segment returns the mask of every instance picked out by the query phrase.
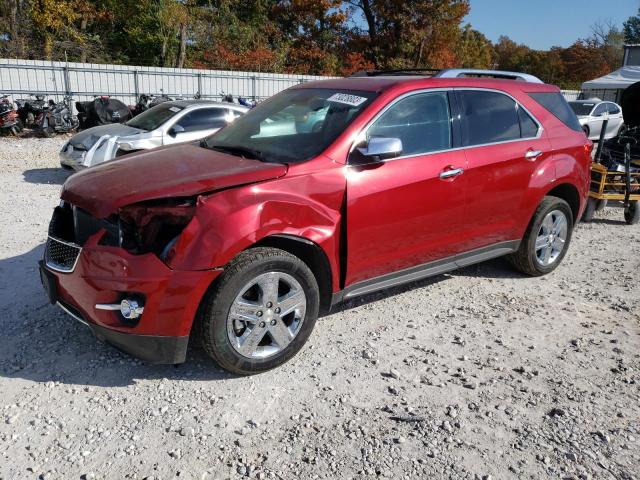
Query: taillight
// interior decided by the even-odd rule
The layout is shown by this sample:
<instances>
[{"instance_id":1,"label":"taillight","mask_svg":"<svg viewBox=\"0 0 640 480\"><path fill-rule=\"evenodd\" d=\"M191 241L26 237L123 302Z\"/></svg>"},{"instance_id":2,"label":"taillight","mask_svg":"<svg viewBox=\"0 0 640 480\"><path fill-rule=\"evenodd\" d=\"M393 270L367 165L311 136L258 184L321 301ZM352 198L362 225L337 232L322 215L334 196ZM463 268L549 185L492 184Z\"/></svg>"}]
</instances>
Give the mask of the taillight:
<instances>
[{"instance_id":1,"label":"taillight","mask_svg":"<svg viewBox=\"0 0 640 480\"><path fill-rule=\"evenodd\" d=\"M584 146L585 152L588 156L591 156L592 152L593 152L594 144L590 139Z\"/></svg>"}]
</instances>

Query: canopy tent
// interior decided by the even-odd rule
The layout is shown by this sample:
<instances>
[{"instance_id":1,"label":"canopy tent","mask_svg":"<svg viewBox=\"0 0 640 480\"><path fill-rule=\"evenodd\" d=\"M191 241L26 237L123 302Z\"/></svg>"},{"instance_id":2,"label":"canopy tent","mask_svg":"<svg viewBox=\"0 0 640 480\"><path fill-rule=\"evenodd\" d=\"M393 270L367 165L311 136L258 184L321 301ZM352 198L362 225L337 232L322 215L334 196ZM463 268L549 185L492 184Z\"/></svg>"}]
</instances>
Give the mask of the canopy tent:
<instances>
[{"instance_id":1,"label":"canopy tent","mask_svg":"<svg viewBox=\"0 0 640 480\"><path fill-rule=\"evenodd\" d=\"M640 66L625 66L620 69L602 77L582 83L583 98L590 98L597 97L603 100L607 100L619 102L622 91L632 84L640 81Z\"/></svg>"}]
</instances>

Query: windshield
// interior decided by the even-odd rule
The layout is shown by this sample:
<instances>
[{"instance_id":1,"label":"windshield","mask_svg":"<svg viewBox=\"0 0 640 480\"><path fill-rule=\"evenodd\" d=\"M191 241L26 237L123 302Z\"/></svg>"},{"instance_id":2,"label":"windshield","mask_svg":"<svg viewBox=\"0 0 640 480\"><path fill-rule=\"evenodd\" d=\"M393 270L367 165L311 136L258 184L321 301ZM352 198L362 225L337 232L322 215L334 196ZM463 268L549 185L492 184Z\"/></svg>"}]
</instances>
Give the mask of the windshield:
<instances>
[{"instance_id":1,"label":"windshield","mask_svg":"<svg viewBox=\"0 0 640 480\"><path fill-rule=\"evenodd\" d=\"M591 112L596 103L569 102L570 106L576 115L577 116L588 116Z\"/></svg>"},{"instance_id":2,"label":"windshield","mask_svg":"<svg viewBox=\"0 0 640 480\"><path fill-rule=\"evenodd\" d=\"M130 120L126 124L126 125L143 130L148 131L154 130L159 127L169 119L178 113L184 108L165 103L153 107Z\"/></svg>"},{"instance_id":3,"label":"windshield","mask_svg":"<svg viewBox=\"0 0 640 480\"><path fill-rule=\"evenodd\" d=\"M202 146L233 154L270 162L285 163L301 162L312 158L324 151L371 102L377 94L373 92L353 91L317 88L289 89L271 98L203 142Z\"/></svg>"}]
</instances>

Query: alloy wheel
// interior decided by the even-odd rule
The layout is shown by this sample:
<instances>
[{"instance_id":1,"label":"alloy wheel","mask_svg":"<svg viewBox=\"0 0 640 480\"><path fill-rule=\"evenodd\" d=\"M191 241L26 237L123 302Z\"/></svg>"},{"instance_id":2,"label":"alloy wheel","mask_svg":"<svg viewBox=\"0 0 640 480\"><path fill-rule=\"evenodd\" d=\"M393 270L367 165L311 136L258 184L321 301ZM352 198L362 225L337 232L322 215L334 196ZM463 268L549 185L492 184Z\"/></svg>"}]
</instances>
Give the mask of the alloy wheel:
<instances>
[{"instance_id":1,"label":"alloy wheel","mask_svg":"<svg viewBox=\"0 0 640 480\"><path fill-rule=\"evenodd\" d=\"M297 335L304 320L307 302L305 293L299 282L292 276L283 272L267 272L254 278L243 287L231 306L227 316L227 334L233 348L241 355L248 358L266 358L274 355L285 349Z\"/></svg>"},{"instance_id":2,"label":"alloy wheel","mask_svg":"<svg viewBox=\"0 0 640 480\"><path fill-rule=\"evenodd\" d=\"M553 210L546 215L541 225L536 238L535 247L536 260L542 266L547 267L556 262L561 255L565 247L568 230L568 223L565 214L559 210Z\"/></svg>"}]
</instances>

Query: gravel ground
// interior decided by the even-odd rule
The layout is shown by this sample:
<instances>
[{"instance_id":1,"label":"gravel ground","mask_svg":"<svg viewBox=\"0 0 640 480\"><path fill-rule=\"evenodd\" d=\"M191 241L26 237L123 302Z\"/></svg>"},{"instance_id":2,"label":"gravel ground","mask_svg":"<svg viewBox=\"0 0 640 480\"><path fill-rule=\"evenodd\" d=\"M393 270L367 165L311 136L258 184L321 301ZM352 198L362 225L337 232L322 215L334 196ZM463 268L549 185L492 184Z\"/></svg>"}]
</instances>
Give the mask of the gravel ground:
<instances>
[{"instance_id":1,"label":"gravel ground","mask_svg":"<svg viewBox=\"0 0 640 480\"><path fill-rule=\"evenodd\" d=\"M543 278L525 278L513 272L501 259L354 301L319 321L309 343L293 361L274 371L242 379L219 370L198 348L191 348L187 363L180 366L149 366L96 341L87 329L46 302L35 264L40 257L50 215L66 173L58 169L57 152L65 138L50 139L0 139L2 219L0 269L0 479L43 478L211 479L420 478L484 479L526 478L607 479L640 479L640 228L623 225L621 209L611 208L599 213L593 224L579 226L565 261L553 274Z\"/></svg>"}]
</instances>

